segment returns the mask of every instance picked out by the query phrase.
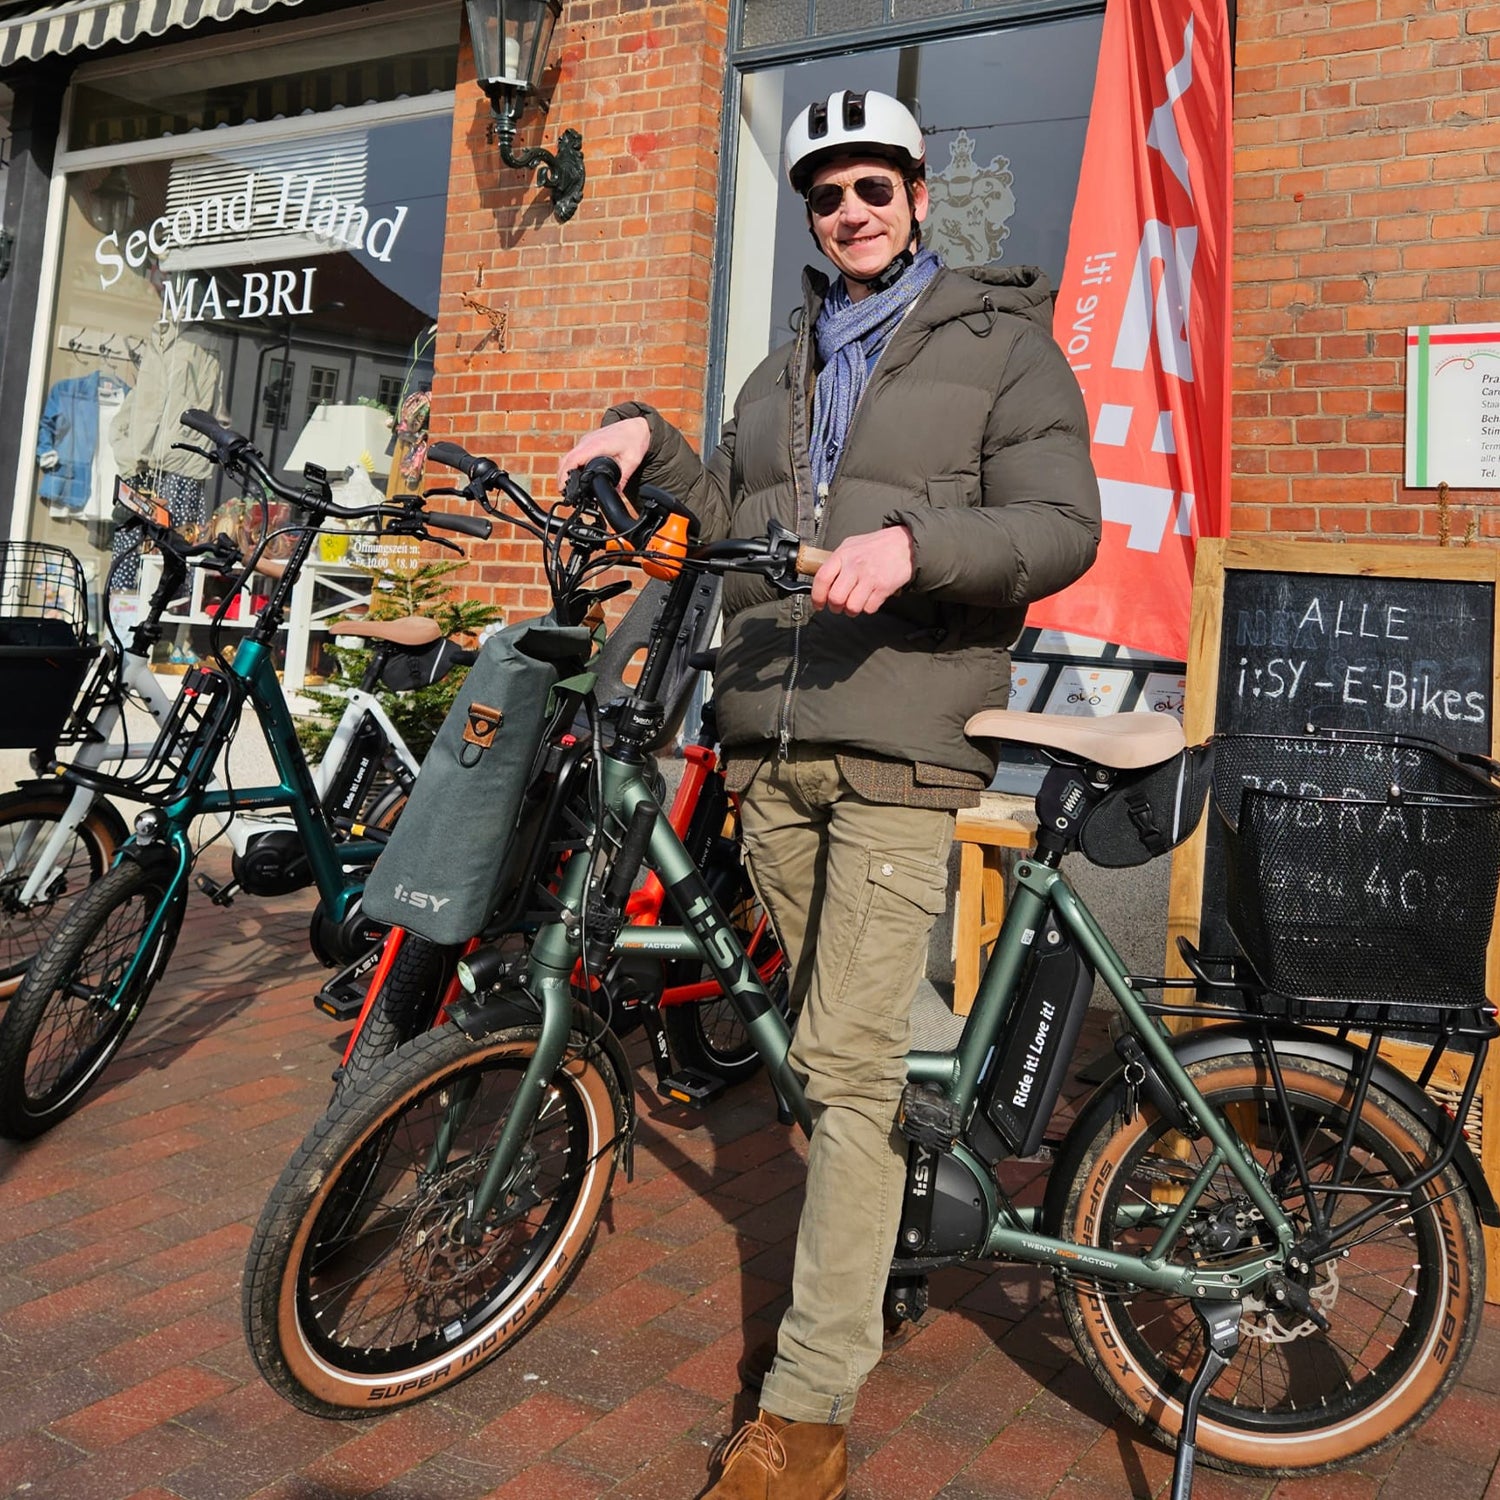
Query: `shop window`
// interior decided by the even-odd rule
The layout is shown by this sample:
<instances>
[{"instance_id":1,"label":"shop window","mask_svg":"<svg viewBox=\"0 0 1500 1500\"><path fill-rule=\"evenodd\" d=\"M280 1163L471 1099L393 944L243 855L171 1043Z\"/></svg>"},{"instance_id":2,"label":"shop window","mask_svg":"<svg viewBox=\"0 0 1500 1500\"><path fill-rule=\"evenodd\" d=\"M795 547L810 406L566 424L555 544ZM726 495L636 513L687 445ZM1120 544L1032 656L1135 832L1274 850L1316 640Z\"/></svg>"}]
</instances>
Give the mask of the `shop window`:
<instances>
[{"instance_id":1,"label":"shop window","mask_svg":"<svg viewBox=\"0 0 1500 1500\"><path fill-rule=\"evenodd\" d=\"M313 366L310 373L308 395L305 415L309 419L320 405L331 405L336 402L340 371L335 368Z\"/></svg>"},{"instance_id":2,"label":"shop window","mask_svg":"<svg viewBox=\"0 0 1500 1500\"><path fill-rule=\"evenodd\" d=\"M952 266L1033 265L1042 268L1055 289L1062 270L1093 88L1102 18L1094 14L746 71L742 76L730 246L726 355L722 386L726 417L743 380L769 351L793 337L802 304L801 273L807 263L828 271L810 238L805 207L786 182L782 142L797 111L840 88L883 90L912 106L924 131L931 207L923 238ZM757 7L746 6L745 26Z\"/></svg>"},{"instance_id":3,"label":"shop window","mask_svg":"<svg viewBox=\"0 0 1500 1500\"><path fill-rule=\"evenodd\" d=\"M83 560L97 599L113 565L115 600L127 607L142 575L138 556L118 549L111 508L114 478L123 473L157 493L189 536L227 530L248 546L290 518L242 493L205 460L180 450L182 409L200 406L251 437L274 471L292 481L307 462L323 466L351 504L371 503L385 492L393 465L391 416L357 396L379 390L399 406L407 374L431 376L415 352L437 316L453 109L452 85L459 12L428 12L418 27L391 8L371 7L365 30L321 20L291 46L275 40L297 26L263 27L265 47L172 48L79 73L65 153L66 201L50 231L58 272L45 334L45 376L36 405L34 486L24 501L30 536L66 545ZM203 650L205 613L200 580L169 649L185 660Z\"/></svg>"}]
</instances>

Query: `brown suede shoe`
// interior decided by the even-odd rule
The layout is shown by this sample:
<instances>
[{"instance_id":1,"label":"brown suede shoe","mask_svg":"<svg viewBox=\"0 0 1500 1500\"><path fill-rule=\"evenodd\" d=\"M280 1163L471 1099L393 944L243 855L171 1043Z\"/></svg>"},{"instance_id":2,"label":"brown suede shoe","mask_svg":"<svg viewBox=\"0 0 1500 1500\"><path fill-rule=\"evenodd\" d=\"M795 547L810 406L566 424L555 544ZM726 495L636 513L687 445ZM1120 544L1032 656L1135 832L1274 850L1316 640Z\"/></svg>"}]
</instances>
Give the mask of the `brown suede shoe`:
<instances>
[{"instance_id":1,"label":"brown suede shoe","mask_svg":"<svg viewBox=\"0 0 1500 1500\"><path fill-rule=\"evenodd\" d=\"M839 1424L792 1422L761 1410L755 1419L742 1426L723 1451L720 1477L699 1500L844 1500L847 1484L846 1426Z\"/></svg>"}]
</instances>

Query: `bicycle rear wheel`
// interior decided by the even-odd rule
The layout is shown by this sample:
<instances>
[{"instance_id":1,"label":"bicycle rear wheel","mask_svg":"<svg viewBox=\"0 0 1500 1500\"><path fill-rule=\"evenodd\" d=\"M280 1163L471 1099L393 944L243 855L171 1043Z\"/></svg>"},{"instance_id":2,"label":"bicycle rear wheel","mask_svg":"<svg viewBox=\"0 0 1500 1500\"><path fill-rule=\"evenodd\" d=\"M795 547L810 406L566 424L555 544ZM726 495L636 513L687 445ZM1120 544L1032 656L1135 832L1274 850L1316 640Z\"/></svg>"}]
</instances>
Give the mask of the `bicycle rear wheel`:
<instances>
[{"instance_id":1,"label":"bicycle rear wheel","mask_svg":"<svg viewBox=\"0 0 1500 1500\"><path fill-rule=\"evenodd\" d=\"M18 988L28 964L55 933L74 898L102 878L127 835L123 821L109 804L99 799L90 806L81 823L69 834L34 900L22 902L22 893L48 840L64 820L74 796L71 787L21 787L0 796L0 999L10 998Z\"/></svg>"},{"instance_id":2,"label":"bicycle rear wheel","mask_svg":"<svg viewBox=\"0 0 1500 1500\"><path fill-rule=\"evenodd\" d=\"M1413 1212L1400 1203L1333 1245L1333 1255L1313 1268L1308 1291L1330 1328L1247 1298L1237 1355L1203 1401L1197 1431L1198 1455L1213 1466L1242 1472L1309 1473L1335 1468L1394 1441L1429 1415L1458 1376L1477 1333L1483 1305L1484 1260L1476 1214L1456 1168L1450 1167L1416 1194ZM1314 1059L1280 1056L1289 1109L1283 1113L1264 1063L1248 1052L1195 1062L1187 1069L1211 1106L1233 1125L1301 1234L1309 1228L1309 1204L1288 1149L1299 1141L1315 1197L1336 1226L1415 1173L1433 1152L1429 1134L1392 1095L1373 1084L1358 1119L1353 1149L1341 1166L1338 1148L1349 1116L1351 1089L1344 1071ZM1176 1438L1188 1383L1202 1359L1201 1330L1187 1300L1065 1278L1058 1290L1070 1331L1085 1361L1121 1407L1170 1442ZM1151 1246L1211 1154L1207 1142L1183 1137L1144 1103L1128 1121L1116 1107L1078 1156L1067 1188L1060 1233L1080 1243L1140 1254ZM1236 1181L1221 1167L1172 1251L1174 1262L1211 1266L1255 1261L1275 1246ZM1319 1191L1337 1183L1349 1190L1335 1196Z\"/></svg>"},{"instance_id":3,"label":"bicycle rear wheel","mask_svg":"<svg viewBox=\"0 0 1500 1500\"><path fill-rule=\"evenodd\" d=\"M48 1130L76 1108L122 1044L171 955L181 922L182 904L172 899L166 875L133 860L124 860L95 884L74 904L46 947L38 953L0 1021L0 1132L13 1139L30 1139Z\"/></svg>"},{"instance_id":4,"label":"bicycle rear wheel","mask_svg":"<svg viewBox=\"0 0 1500 1500\"><path fill-rule=\"evenodd\" d=\"M584 1051L562 1064L549 1085L516 1180L470 1238L463 1236L467 1200L483 1174L539 1035L536 1027L501 1031L478 1043L446 1026L412 1040L319 1121L280 1178L263 1211L247 1255L241 1308L251 1353L268 1383L295 1406L321 1416L351 1418L393 1410L442 1391L504 1351L540 1319L566 1286L586 1255L614 1175L626 1110L610 1064Z\"/></svg>"}]
</instances>

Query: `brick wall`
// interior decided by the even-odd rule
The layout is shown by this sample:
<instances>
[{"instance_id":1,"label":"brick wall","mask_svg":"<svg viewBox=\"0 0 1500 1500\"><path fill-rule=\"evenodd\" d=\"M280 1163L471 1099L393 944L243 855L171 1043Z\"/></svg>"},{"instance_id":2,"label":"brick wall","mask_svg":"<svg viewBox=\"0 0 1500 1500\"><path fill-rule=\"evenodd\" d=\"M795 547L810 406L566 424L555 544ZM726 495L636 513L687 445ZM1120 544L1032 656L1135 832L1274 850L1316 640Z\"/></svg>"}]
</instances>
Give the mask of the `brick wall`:
<instances>
[{"instance_id":1,"label":"brick wall","mask_svg":"<svg viewBox=\"0 0 1500 1500\"><path fill-rule=\"evenodd\" d=\"M554 221L549 196L528 176L505 166L487 135L489 105L473 81L472 54L460 58L431 433L493 457L541 499L553 499L555 462L615 399L648 398L696 440L702 426L727 14L723 0L693 0L650 8L627 0L569 0L553 39L550 107L544 116L534 104L522 118L515 146L554 145L565 127L581 132L588 178L580 208L567 224ZM469 545L468 590L522 612L547 606L536 541L497 525L494 542ZM492 336L486 309L505 316L504 348Z\"/></svg>"},{"instance_id":2,"label":"brick wall","mask_svg":"<svg viewBox=\"0 0 1500 1500\"><path fill-rule=\"evenodd\" d=\"M1350 0L1326 4L1240 0L1235 112L1236 206L1232 527L1236 532L1388 538L1434 537L1439 524L1435 493L1403 487L1405 331L1409 324L1500 321L1500 4L1469 4L1446 0ZM1454 493L1452 531L1459 538L1472 517L1485 538L1500 534L1495 492Z\"/></svg>"}]
</instances>

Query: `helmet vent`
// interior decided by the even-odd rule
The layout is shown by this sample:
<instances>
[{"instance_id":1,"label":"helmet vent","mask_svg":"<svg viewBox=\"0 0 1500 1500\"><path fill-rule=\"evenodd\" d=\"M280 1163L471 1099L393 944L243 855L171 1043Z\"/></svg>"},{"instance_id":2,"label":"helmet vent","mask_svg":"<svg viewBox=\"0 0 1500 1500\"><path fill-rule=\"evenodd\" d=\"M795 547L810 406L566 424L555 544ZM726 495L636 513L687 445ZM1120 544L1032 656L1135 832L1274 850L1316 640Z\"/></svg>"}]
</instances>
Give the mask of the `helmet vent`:
<instances>
[{"instance_id":1,"label":"helmet vent","mask_svg":"<svg viewBox=\"0 0 1500 1500\"><path fill-rule=\"evenodd\" d=\"M843 101L843 122L846 130L863 130L866 119L866 93L862 91L856 92L850 91L845 93Z\"/></svg>"},{"instance_id":2,"label":"helmet vent","mask_svg":"<svg viewBox=\"0 0 1500 1500\"><path fill-rule=\"evenodd\" d=\"M826 136L828 131L828 111L826 102L819 102L810 106L808 112L808 135L810 139L817 139Z\"/></svg>"}]
</instances>

